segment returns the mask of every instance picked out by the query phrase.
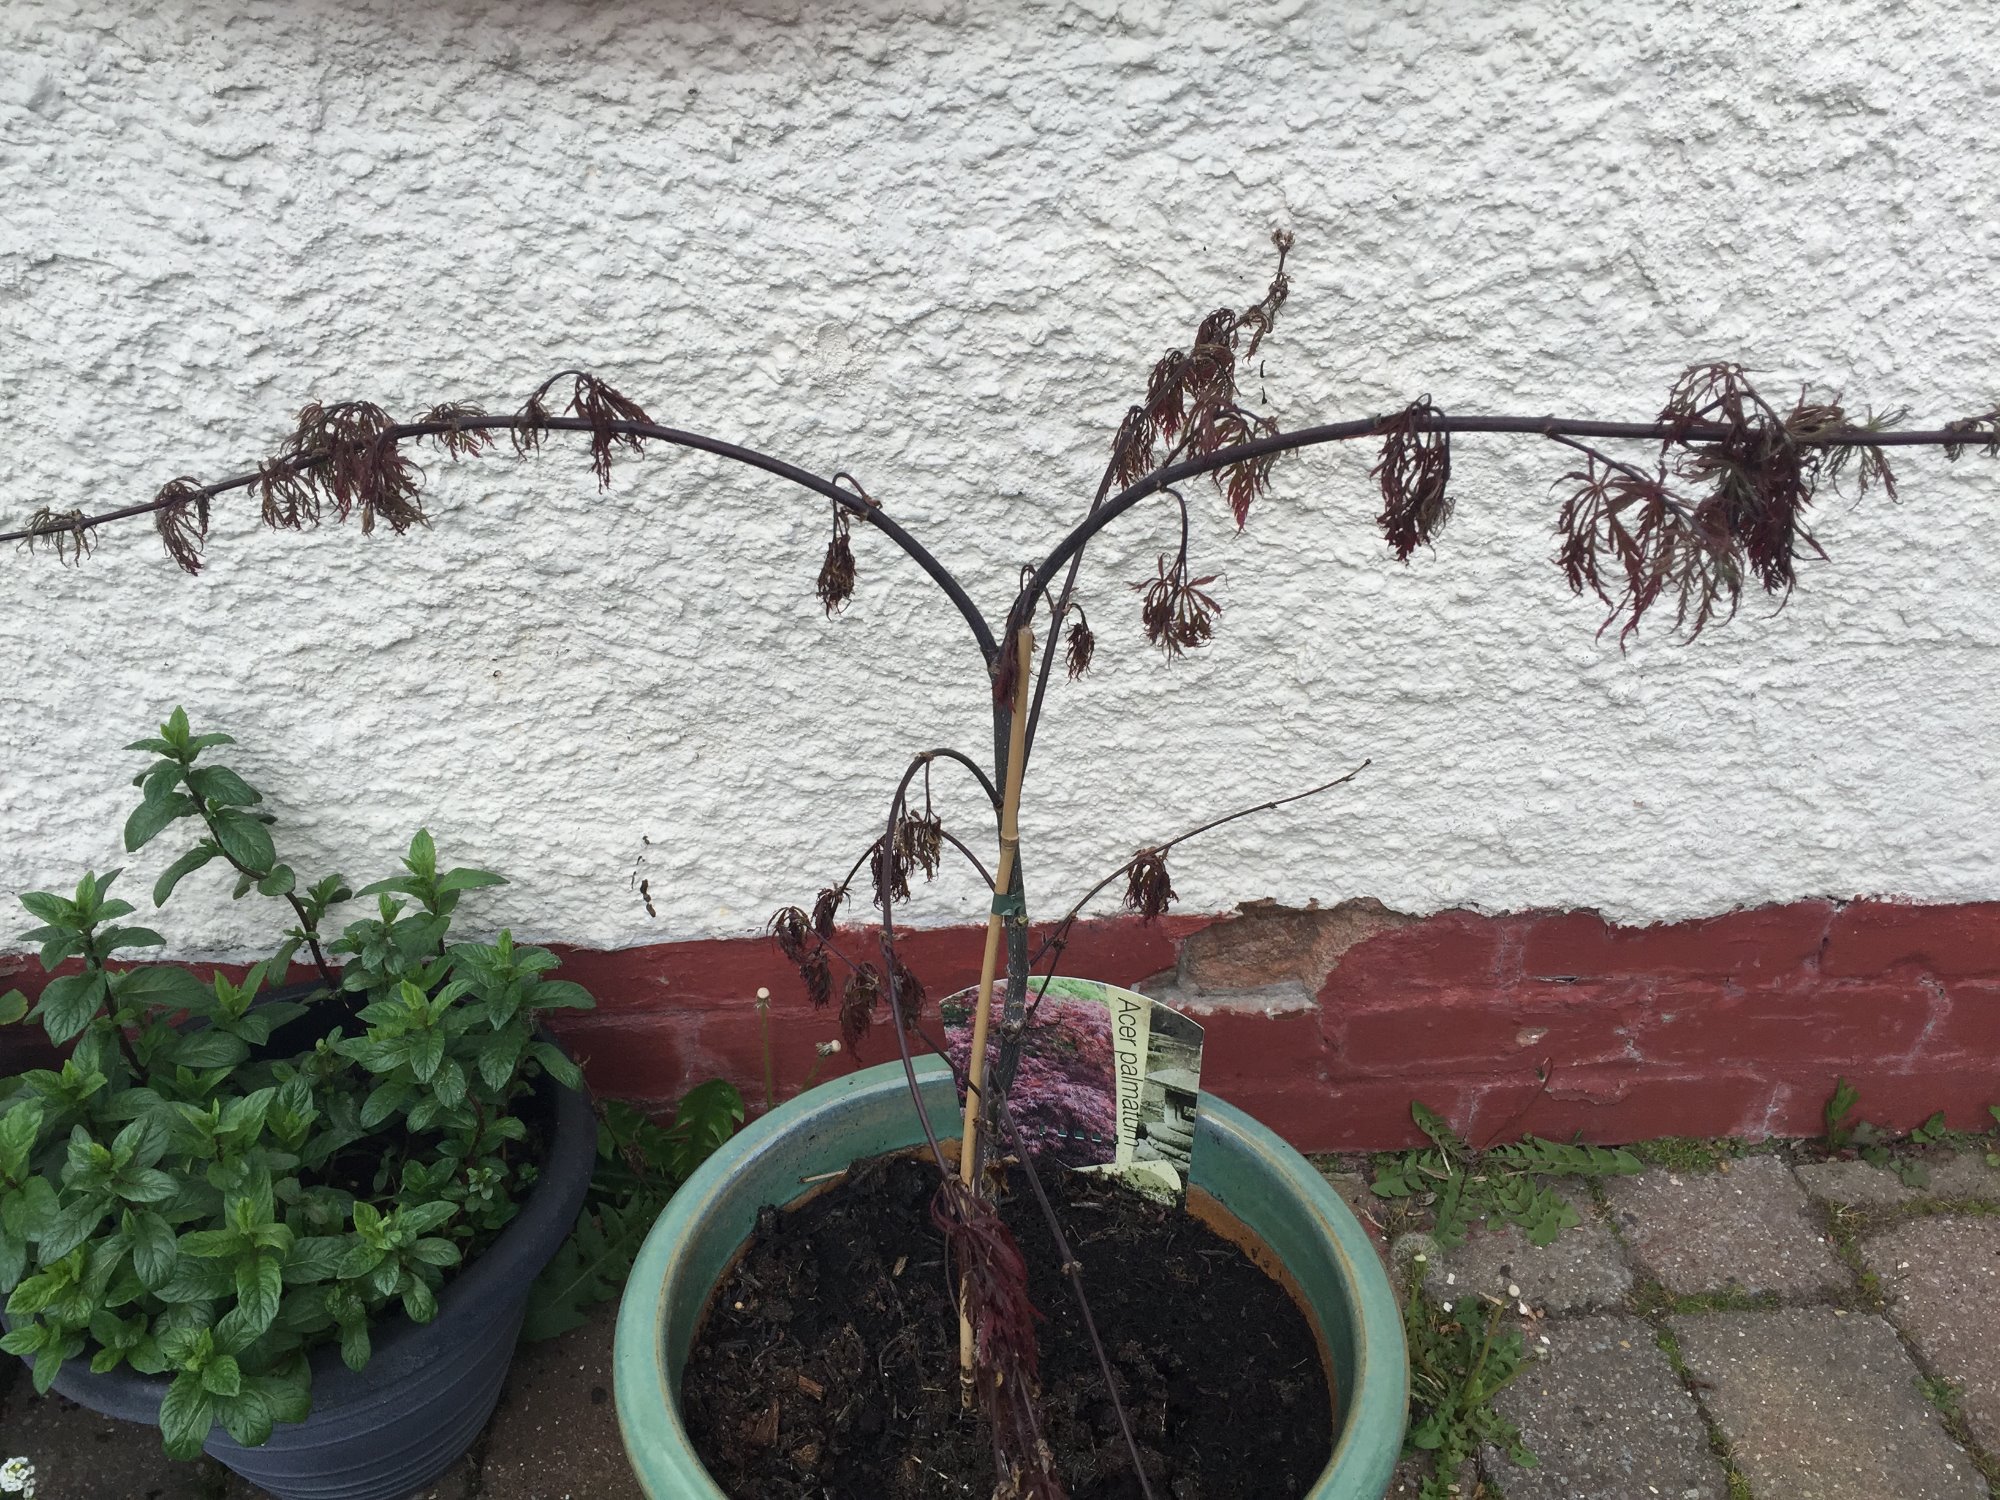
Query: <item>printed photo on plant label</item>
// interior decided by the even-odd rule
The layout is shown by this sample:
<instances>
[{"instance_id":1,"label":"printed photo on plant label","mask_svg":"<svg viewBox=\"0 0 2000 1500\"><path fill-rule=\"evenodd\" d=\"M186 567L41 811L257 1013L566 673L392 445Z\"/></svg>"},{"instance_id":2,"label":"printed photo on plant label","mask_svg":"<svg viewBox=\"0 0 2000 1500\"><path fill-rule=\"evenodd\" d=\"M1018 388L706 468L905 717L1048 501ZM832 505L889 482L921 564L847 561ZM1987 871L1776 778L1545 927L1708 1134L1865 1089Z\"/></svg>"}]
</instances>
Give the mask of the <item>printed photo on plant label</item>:
<instances>
[{"instance_id":1,"label":"printed photo on plant label","mask_svg":"<svg viewBox=\"0 0 2000 1500\"><path fill-rule=\"evenodd\" d=\"M1039 981L1030 984L1030 1018L1009 1105L1024 1140L1038 1162L1119 1175L1141 1190L1178 1197L1185 1189L1193 1149L1203 1045L1203 1028L1185 1015L1133 991L1096 981L1056 978L1039 992ZM971 1014L977 991L969 988L944 999L941 1009L953 1064L963 1071L970 1054ZM999 1043L989 1039L988 1067L995 1065Z\"/></svg>"}]
</instances>

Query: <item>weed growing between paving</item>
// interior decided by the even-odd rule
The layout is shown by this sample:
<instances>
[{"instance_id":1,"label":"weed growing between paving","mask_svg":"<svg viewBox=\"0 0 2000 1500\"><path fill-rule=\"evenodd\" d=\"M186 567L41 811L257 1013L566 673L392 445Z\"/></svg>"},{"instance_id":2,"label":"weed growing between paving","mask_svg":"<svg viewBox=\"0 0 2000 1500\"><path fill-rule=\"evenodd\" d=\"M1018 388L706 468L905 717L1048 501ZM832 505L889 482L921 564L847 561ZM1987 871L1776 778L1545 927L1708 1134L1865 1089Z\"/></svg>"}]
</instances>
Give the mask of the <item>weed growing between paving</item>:
<instances>
[{"instance_id":1,"label":"weed growing between paving","mask_svg":"<svg viewBox=\"0 0 2000 1500\"><path fill-rule=\"evenodd\" d=\"M1519 1429L1496 1410L1492 1400L1522 1372L1527 1358L1519 1330L1499 1331L1507 1306L1496 1299L1467 1298L1459 1307L1433 1301L1423 1290L1421 1276L1414 1276L1404 1312L1411 1371L1411 1425L1406 1441L1408 1451L1430 1455L1435 1469L1423 1482L1419 1500L1451 1500L1458 1471L1487 1444L1501 1449L1519 1467L1535 1468L1537 1457L1524 1445Z\"/></svg>"},{"instance_id":2,"label":"weed growing between paving","mask_svg":"<svg viewBox=\"0 0 2000 1500\"><path fill-rule=\"evenodd\" d=\"M1446 1249L1463 1243L1472 1225L1482 1219L1519 1226L1535 1246L1548 1246L1564 1230L1582 1222L1567 1199L1538 1179L1545 1176L1596 1178L1637 1174L1644 1166L1631 1151L1573 1143L1558 1143L1530 1135L1517 1142L1474 1151L1437 1113L1413 1101L1412 1118L1434 1144L1429 1149L1377 1157L1372 1191L1386 1199L1414 1199L1433 1213L1432 1236Z\"/></svg>"},{"instance_id":3,"label":"weed growing between paving","mask_svg":"<svg viewBox=\"0 0 2000 1500\"><path fill-rule=\"evenodd\" d=\"M1921 1148L1941 1148L1954 1151L1980 1151L1987 1165L2000 1169L2000 1104L1987 1106L1995 1124L1994 1130L1979 1133L1950 1129L1943 1110L1937 1111L1903 1137L1858 1117L1859 1091L1842 1076L1836 1077L1834 1090L1823 1109L1825 1128L1824 1145L1830 1156L1854 1156L1879 1169L1892 1172L1907 1187L1920 1190L1930 1185L1930 1166L1915 1152Z\"/></svg>"},{"instance_id":4,"label":"weed growing between paving","mask_svg":"<svg viewBox=\"0 0 2000 1500\"><path fill-rule=\"evenodd\" d=\"M1411 1116L1433 1145L1425 1150L1377 1155L1372 1190L1380 1197L1430 1211L1432 1238L1444 1248L1460 1245L1478 1221L1515 1225L1537 1246L1545 1246L1582 1221L1570 1201L1540 1179L1552 1175L1592 1180L1639 1173L1644 1165L1631 1151L1526 1136L1517 1142L1474 1149L1436 1112L1413 1100ZM1413 1268L1404 1319L1411 1363L1411 1425L1405 1451L1430 1455L1434 1466L1422 1489L1421 1500L1447 1500L1459 1468L1485 1446L1500 1448L1517 1466L1534 1467L1537 1459L1491 1402L1520 1372L1527 1360L1521 1331L1499 1332L1508 1304L1473 1293L1456 1303L1433 1301L1424 1290L1420 1262Z\"/></svg>"}]
</instances>

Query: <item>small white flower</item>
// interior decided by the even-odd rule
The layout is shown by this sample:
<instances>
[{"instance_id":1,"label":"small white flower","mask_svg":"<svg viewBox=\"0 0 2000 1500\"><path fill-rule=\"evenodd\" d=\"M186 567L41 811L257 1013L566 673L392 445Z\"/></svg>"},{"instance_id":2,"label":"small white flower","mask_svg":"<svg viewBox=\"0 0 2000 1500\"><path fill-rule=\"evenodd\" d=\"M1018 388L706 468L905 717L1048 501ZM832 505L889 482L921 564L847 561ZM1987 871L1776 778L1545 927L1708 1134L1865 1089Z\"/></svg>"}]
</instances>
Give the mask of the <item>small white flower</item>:
<instances>
[{"instance_id":1,"label":"small white flower","mask_svg":"<svg viewBox=\"0 0 2000 1500\"><path fill-rule=\"evenodd\" d=\"M36 1473L34 1464L27 1457L12 1457L0 1464L0 1493L21 1495L26 1500L32 1500L36 1492Z\"/></svg>"},{"instance_id":2,"label":"small white flower","mask_svg":"<svg viewBox=\"0 0 2000 1500\"><path fill-rule=\"evenodd\" d=\"M1441 1303L1442 1311L1449 1312L1453 1310L1453 1303L1447 1300Z\"/></svg>"}]
</instances>

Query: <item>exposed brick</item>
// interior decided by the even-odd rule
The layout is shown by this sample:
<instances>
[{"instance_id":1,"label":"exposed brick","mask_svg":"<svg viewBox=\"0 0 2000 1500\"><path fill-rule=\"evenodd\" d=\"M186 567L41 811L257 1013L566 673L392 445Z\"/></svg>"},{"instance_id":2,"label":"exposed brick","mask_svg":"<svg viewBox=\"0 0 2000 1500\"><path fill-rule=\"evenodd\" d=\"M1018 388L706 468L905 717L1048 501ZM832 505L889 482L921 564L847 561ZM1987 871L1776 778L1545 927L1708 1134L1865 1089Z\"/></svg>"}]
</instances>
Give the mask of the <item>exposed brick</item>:
<instances>
[{"instance_id":1,"label":"exposed brick","mask_svg":"<svg viewBox=\"0 0 2000 1500\"><path fill-rule=\"evenodd\" d=\"M1911 981L1817 983L1796 975L1790 984L1741 990L1711 982L1687 981L1661 987L1635 1029L1639 1052L1647 1061L1678 1067L1742 1063L1792 1064L1805 1060L1843 1061L1907 1054L1943 1005L1942 997Z\"/></svg>"},{"instance_id":2,"label":"exposed brick","mask_svg":"<svg viewBox=\"0 0 2000 1500\"><path fill-rule=\"evenodd\" d=\"M1243 902L1238 915L1191 933L1182 947L1180 973L1184 982L1195 988L1209 991L1265 987L1293 979L1315 989L1351 947L1378 934L1414 924L1418 919L1393 912L1372 898L1345 902L1331 908L1290 908L1271 901Z\"/></svg>"},{"instance_id":3,"label":"exposed brick","mask_svg":"<svg viewBox=\"0 0 2000 1500\"><path fill-rule=\"evenodd\" d=\"M1813 901L1735 911L1706 919L1670 924L1630 927L1608 924L1594 911L1569 911L1535 919L1521 948L1521 965L1526 976L1601 979L1640 975L1668 978L1688 975L1759 979L1803 967L1818 953L1832 909L1830 902Z\"/></svg>"},{"instance_id":4,"label":"exposed brick","mask_svg":"<svg viewBox=\"0 0 2000 1500\"><path fill-rule=\"evenodd\" d=\"M1833 916L1820 967L1829 976L1879 975L1905 965L1948 977L2000 974L2000 902L1926 906L1878 901L1854 901Z\"/></svg>"},{"instance_id":5,"label":"exposed brick","mask_svg":"<svg viewBox=\"0 0 2000 1500\"><path fill-rule=\"evenodd\" d=\"M1473 1072L1516 1072L1545 1058L1560 1066L1606 1062L1634 1056L1628 1031L1644 1012L1644 993L1633 986L1561 986L1505 997L1489 989L1407 996L1401 1005L1328 1016L1334 1077L1360 1077L1405 1074L1415 1066Z\"/></svg>"}]
</instances>

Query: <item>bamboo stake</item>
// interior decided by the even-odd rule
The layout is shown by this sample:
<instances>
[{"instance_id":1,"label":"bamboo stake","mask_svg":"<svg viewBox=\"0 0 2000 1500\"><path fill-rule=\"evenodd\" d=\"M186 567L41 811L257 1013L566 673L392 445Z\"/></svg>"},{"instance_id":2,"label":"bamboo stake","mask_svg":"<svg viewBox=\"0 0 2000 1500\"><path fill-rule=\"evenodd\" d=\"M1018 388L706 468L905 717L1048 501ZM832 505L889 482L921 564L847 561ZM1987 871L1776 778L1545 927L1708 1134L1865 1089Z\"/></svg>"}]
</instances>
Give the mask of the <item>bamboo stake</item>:
<instances>
[{"instance_id":1,"label":"bamboo stake","mask_svg":"<svg viewBox=\"0 0 2000 1500\"><path fill-rule=\"evenodd\" d=\"M1018 656L1016 689L1010 725L1009 754L1002 809L999 858L995 874L993 907L990 911L967 1072L968 1083L961 1144L960 1177L968 1186L975 1183L985 1064L993 990L1004 923L1003 906L1012 878L1018 847L1018 816L1024 770L1028 696L1032 674L1034 631L1025 625L1016 636ZM974 1382L974 1331L963 1287L960 1300L960 1373L962 1401L968 1406L972 1403Z\"/></svg>"}]
</instances>

